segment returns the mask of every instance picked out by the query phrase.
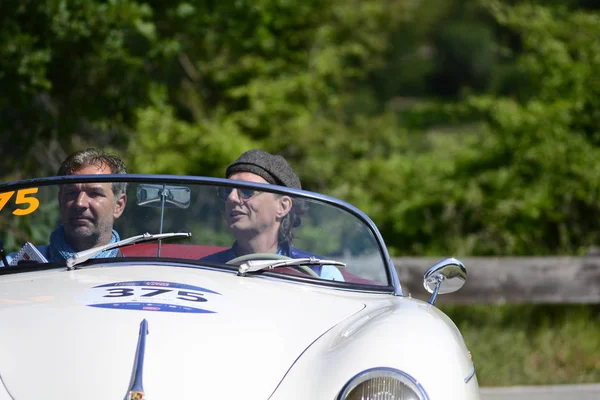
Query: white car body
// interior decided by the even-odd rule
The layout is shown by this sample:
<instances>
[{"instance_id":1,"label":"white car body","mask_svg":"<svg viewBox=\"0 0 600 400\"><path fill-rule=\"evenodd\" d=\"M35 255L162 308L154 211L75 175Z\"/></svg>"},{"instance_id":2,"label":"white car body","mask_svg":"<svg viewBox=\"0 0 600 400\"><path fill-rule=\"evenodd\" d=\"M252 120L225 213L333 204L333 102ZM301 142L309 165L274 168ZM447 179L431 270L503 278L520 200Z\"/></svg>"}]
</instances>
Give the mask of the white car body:
<instances>
[{"instance_id":1,"label":"white car body","mask_svg":"<svg viewBox=\"0 0 600 400\"><path fill-rule=\"evenodd\" d=\"M372 286L340 284L270 272L242 275L234 268L224 269L214 265L187 264L185 259L138 257L117 257L69 266L65 262L0 268L0 400L45 399L121 399L125 398L172 399L179 398L288 400L301 399L339 399L343 390L355 377L368 370L401 371L425 391L421 398L433 400L479 400L479 391L473 363L460 333L450 319L432 304L403 296L392 266L388 264L391 283L380 290ZM0 185L0 194L33 185ZM211 179L203 183L214 185L228 181ZM452 281L453 275L438 276L433 278ZM11 209L0 210L0 218L14 218L5 216ZM310 195L302 191L288 191L295 196ZM311 193L314 208L321 198ZM443 266L460 264L459 260L449 260ZM397 399L380 394L371 399ZM367 225L372 223L363 214L357 214ZM384 250L382 264L390 261ZM54 181L41 181L40 188Z\"/></svg>"}]
</instances>

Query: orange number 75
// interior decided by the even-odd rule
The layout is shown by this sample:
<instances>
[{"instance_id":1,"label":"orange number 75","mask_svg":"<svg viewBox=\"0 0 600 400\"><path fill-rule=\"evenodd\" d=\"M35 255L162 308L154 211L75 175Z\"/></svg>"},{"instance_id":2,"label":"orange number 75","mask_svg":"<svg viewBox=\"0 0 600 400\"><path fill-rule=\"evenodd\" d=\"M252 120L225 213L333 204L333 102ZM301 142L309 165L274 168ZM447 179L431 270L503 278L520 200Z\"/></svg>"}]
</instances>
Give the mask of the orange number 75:
<instances>
[{"instance_id":1,"label":"orange number 75","mask_svg":"<svg viewBox=\"0 0 600 400\"><path fill-rule=\"evenodd\" d=\"M18 216L23 216L29 214L33 212L38 208L40 204L38 199L29 195L33 194L38 192L38 188L30 188L17 191L16 199L15 200L15 204L19 205L23 204L27 204L27 208L19 208L15 209L12 213ZM11 198L15 192L11 190L11 192L0 193L0 212Z\"/></svg>"}]
</instances>

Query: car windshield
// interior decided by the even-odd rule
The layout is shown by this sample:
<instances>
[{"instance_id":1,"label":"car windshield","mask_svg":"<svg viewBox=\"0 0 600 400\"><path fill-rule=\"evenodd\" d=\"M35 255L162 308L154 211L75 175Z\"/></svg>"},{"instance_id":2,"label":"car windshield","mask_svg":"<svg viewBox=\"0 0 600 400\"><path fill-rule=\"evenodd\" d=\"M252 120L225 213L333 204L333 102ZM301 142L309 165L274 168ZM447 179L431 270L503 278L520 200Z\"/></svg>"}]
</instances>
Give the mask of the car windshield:
<instances>
[{"instance_id":1,"label":"car windshield","mask_svg":"<svg viewBox=\"0 0 600 400\"><path fill-rule=\"evenodd\" d=\"M223 268L230 271L307 280L316 283L335 282L362 286L393 287L393 270L388 263L389 257L376 227L362 212L347 204L326 196L264 184L211 178L133 175L74 176L36 179L0 185L0 236L4 251L4 260L14 268L36 268L36 258L56 264L84 268L99 259L118 262L162 259L165 264L185 262L195 267Z\"/></svg>"}]
</instances>

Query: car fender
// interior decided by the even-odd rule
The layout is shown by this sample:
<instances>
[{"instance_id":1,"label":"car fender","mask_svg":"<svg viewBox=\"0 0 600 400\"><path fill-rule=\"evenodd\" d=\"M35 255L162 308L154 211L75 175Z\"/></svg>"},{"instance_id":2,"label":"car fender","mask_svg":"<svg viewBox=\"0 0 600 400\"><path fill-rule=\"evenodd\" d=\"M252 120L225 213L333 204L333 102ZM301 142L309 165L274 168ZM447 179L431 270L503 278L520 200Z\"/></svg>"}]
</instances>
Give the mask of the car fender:
<instances>
[{"instance_id":1,"label":"car fender","mask_svg":"<svg viewBox=\"0 0 600 400\"><path fill-rule=\"evenodd\" d=\"M460 333L452 321L436 307L421 301L405 297L390 296L385 301L365 301L367 307L361 312L342 322L321 337L296 361L271 398L272 400L311 398L336 399L342 389L351 379L365 370L382 367L400 370L409 375L422 385L431 400L472 400L479 399L477 379L474 373L474 365Z\"/></svg>"}]
</instances>

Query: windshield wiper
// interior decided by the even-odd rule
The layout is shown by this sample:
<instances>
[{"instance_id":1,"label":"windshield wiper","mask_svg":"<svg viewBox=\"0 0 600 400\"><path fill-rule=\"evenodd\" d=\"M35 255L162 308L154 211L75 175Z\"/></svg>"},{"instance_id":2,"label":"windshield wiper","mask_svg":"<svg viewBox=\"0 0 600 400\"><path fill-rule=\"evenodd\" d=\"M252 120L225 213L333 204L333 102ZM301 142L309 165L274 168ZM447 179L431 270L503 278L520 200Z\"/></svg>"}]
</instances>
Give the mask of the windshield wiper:
<instances>
[{"instance_id":1,"label":"windshield wiper","mask_svg":"<svg viewBox=\"0 0 600 400\"><path fill-rule=\"evenodd\" d=\"M158 240L177 237L190 237L192 236L190 232L182 232L178 233L169 233L155 234L145 233L141 235L135 236L115 242L85 250L75 253L66 260L67 270L73 270L76 265L86 261L98 254L104 251L122 247L128 245L147 241Z\"/></svg>"},{"instance_id":2,"label":"windshield wiper","mask_svg":"<svg viewBox=\"0 0 600 400\"><path fill-rule=\"evenodd\" d=\"M238 275L243 276L250 272L255 272L267 269L273 269L282 267L295 266L327 265L345 267L346 263L333 260L319 259L315 257L308 258L301 258L285 260L251 260L241 264L238 269Z\"/></svg>"}]
</instances>

